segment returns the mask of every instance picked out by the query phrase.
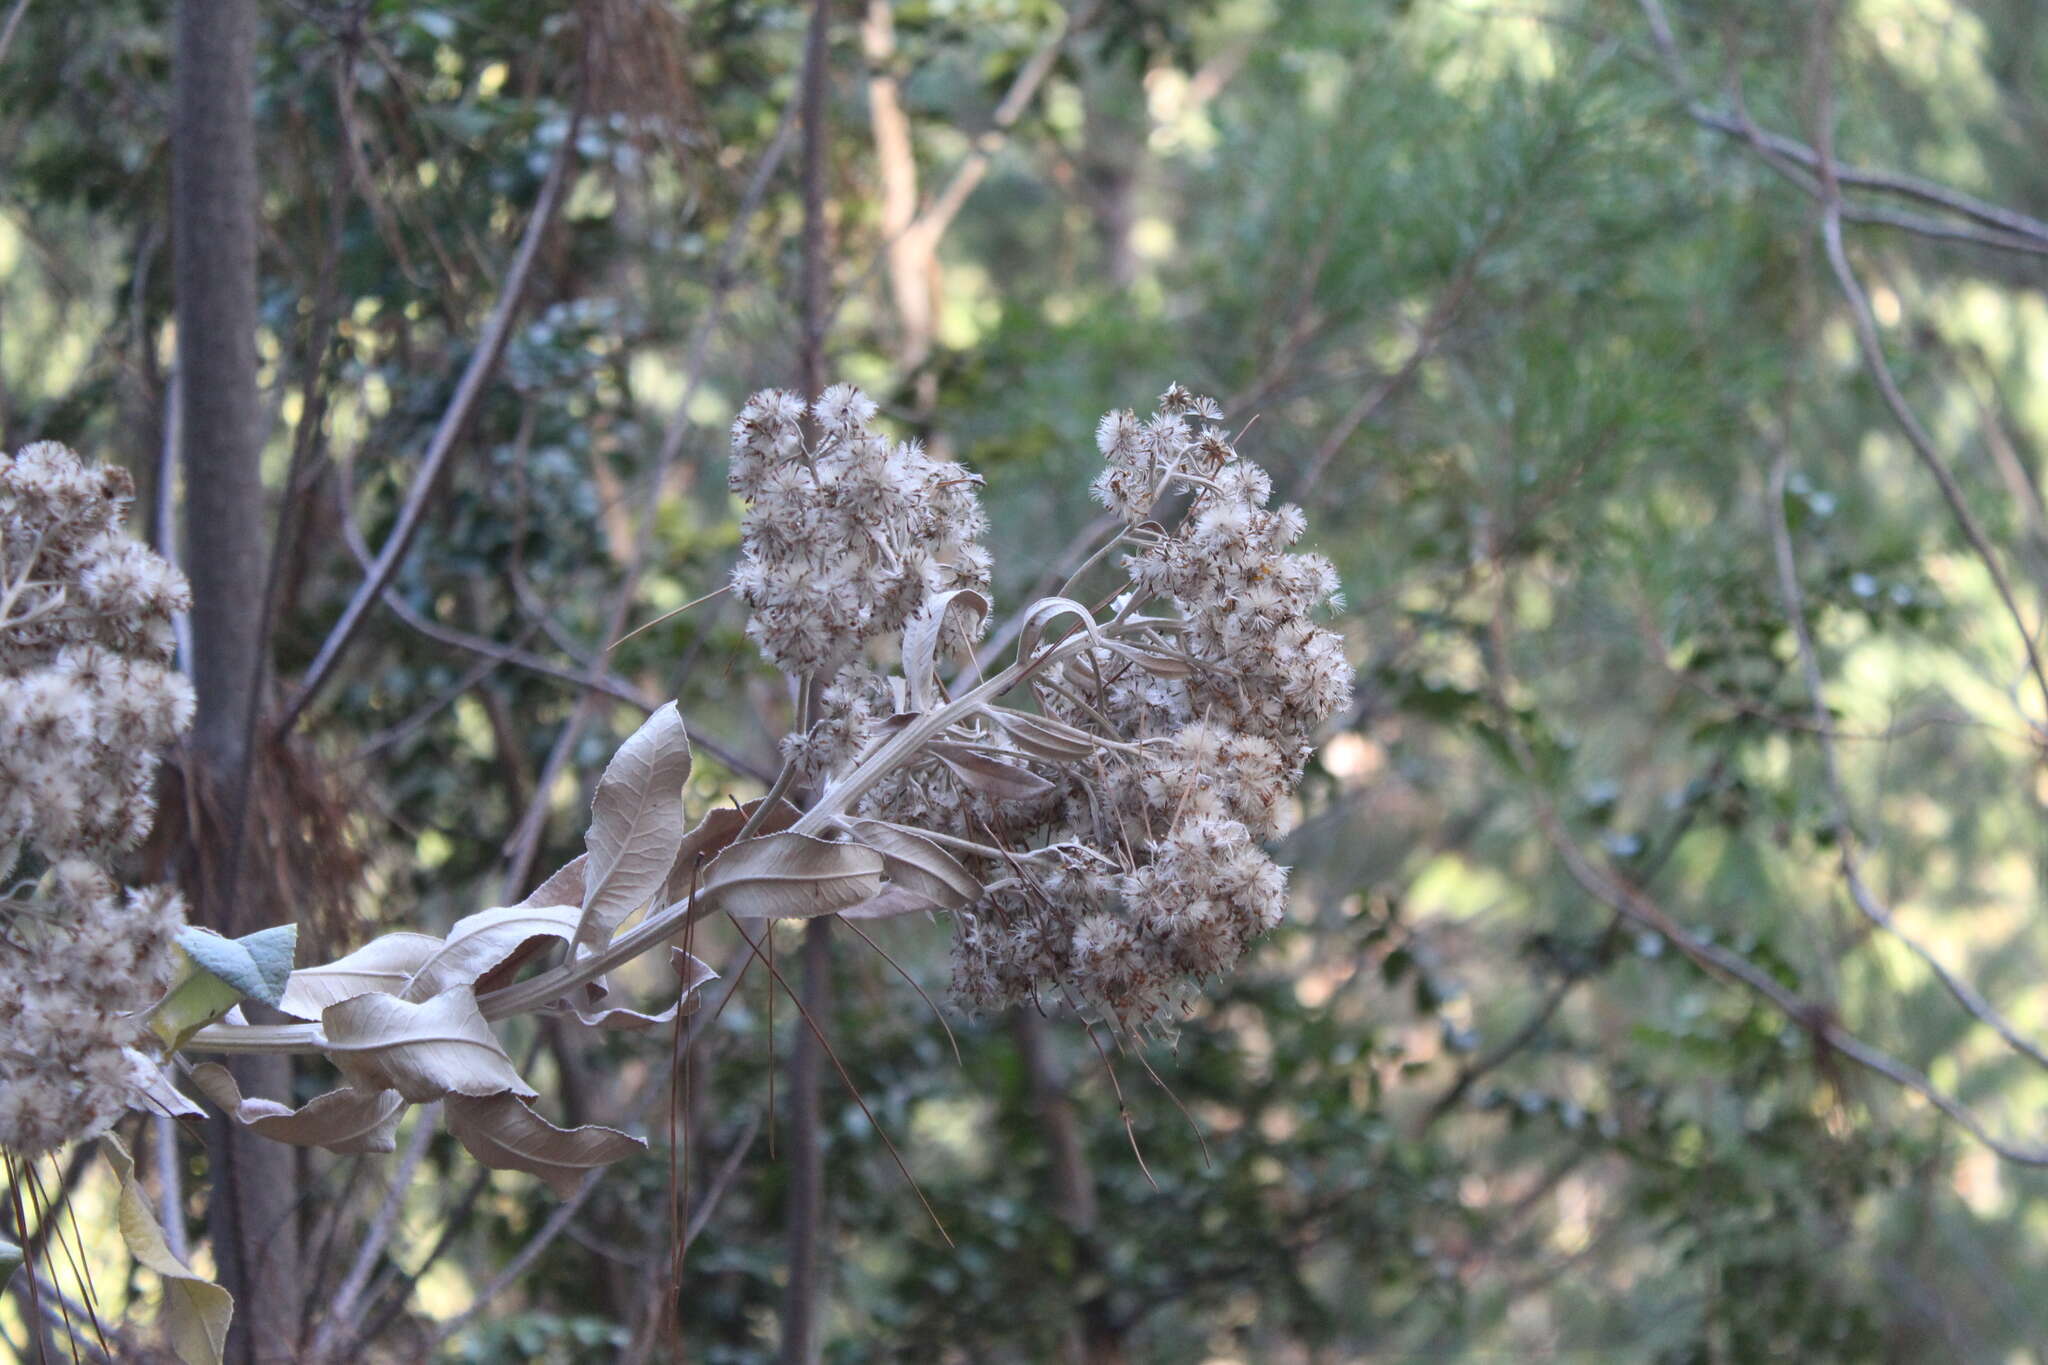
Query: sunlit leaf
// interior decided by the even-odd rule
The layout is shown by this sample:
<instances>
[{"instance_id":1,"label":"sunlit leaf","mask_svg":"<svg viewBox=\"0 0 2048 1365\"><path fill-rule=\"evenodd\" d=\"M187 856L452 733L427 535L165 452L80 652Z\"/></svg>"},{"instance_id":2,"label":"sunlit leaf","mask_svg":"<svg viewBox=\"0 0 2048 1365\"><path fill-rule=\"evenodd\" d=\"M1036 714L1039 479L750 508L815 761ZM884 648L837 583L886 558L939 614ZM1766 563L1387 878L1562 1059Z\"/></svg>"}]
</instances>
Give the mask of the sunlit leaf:
<instances>
[{"instance_id":1,"label":"sunlit leaf","mask_svg":"<svg viewBox=\"0 0 2048 1365\"><path fill-rule=\"evenodd\" d=\"M584 870L583 918L573 938L578 954L596 950L608 942L617 926L664 889L684 835L683 788L691 769L691 753L684 724L674 701L657 710L615 753L598 785L592 804L592 822L585 838L589 860Z\"/></svg>"},{"instance_id":2,"label":"sunlit leaf","mask_svg":"<svg viewBox=\"0 0 2048 1365\"><path fill-rule=\"evenodd\" d=\"M972 615L977 625L970 627L970 634L988 614L990 607L987 597L975 589L961 588L938 594L928 599L904 627L902 635L903 672L908 684L911 711L928 711L937 701L937 647L948 614L959 612Z\"/></svg>"},{"instance_id":3,"label":"sunlit leaf","mask_svg":"<svg viewBox=\"0 0 2048 1365\"><path fill-rule=\"evenodd\" d=\"M187 1117L204 1117L204 1111L178 1090L157 1060L134 1047L124 1047L122 1051L131 1067L132 1089L128 1107L142 1112L174 1118Z\"/></svg>"},{"instance_id":4,"label":"sunlit leaf","mask_svg":"<svg viewBox=\"0 0 2048 1365\"><path fill-rule=\"evenodd\" d=\"M171 1252L147 1195L136 1179L132 1158L118 1138L110 1134L101 1139L102 1147L119 1180L118 1219L125 1244L138 1263L158 1276L162 1286L160 1321L172 1350L184 1365L217 1365L222 1359L235 1304L227 1290L197 1275Z\"/></svg>"},{"instance_id":5,"label":"sunlit leaf","mask_svg":"<svg viewBox=\"0 0 2048 1365\"><path fill-rule=\"evenodd\" d=\"M702 1002L698 989L719 975L706 964L679 948L671 948L671 965L682 980L677 1001L665 1010L652 1014L621 1007L593 1010L578 1007L575 1012L579 1020L587 1026L619 1031L638 1032L675 1021L679 1014L693 1013Z\"/></svg>"},{"instance_id":6,"label":"sunlit leaf","mask_svg":"<svg viewBox=\"0 0 2048 1365\"><path fill-rule=\"evenodd\" d=\"M524 1171L540 1176L560 1198L573 1194L585 1172L608 1164L646 1148L644 1141L606 1127L588 1125L564 1131L541 1118L521 1099L508 1093L483 1098L451 1097L444 1104L449 1130L477 1160L492 1168Z\"/></svg>"},{"instance_id":7,"label":"sunlit leaf","mask_svg":"<svg viewBox=\"0 0 2048 1365\"><path fill-rule=\"evenodd\" d=\"M262 1137L292 1145L321 1147L342 1154L387 1153L396 1150L395 1133L407 1103L395 1090L367 1091L346 1087L321 1094L297 1109L269 1099L243 1097L232 1074L223 1066L203 1062L192 1069L192 1082L231 1118Z\"/></svg>"},{"instance_id":8,"label":"sunlit leaf","mask_svg":"<svg viewBox=\"0 0 2048 1365\"><path fill-rule=\"evenodd\" d=\"M1034 799L1054 791L1053 783L1024 767L992 758L978 751L953 743L935 742L928 747L966 786L998 799L1017 800Z\"/></svg>"},{"instance_id":9,"label":"sunlit leaf","mask_svg":"<svg viewBox=\"0 0 2048 1365\"><path fill-rule=\"evenodd\" d=\"M443 941L432 935L403 932L384 935L333 962L292 971L277 1006L281 1011L301 1019L316 1020L327 1006L355 995L372 992L399 993L411 977L441 949Z\"/></svg>"},{"instance_id":10,"label":"sunlit leaf","mask_svg":"<svg viewBox=\"0 0 2048 1365\"><path fill-rule=\"evenodd\" d=\"M457 986L476 986L480 979L534 945L569 941L582 917L582 911L575 905L521 905L488 909L458 921L450 929L443 944L414 972L397 995L417 1004Z\"/></svg>"},{"instance_id":11,"label":"sunlit leaf","mask_svg":"<svg viewBox=\"0 0 2048 1365\"><path fill-rule=\"evenodd\" d=\"M685 837L678 849L666 890L666 901L673 903L685 899L700 880L703 867L717 854L734 841L761 804L762 798L737 806L715 806ZM780 801L765 817L754 833L764 835L782 832L794 824L800 813L788 801Z\"/></svg>"},{"instance_id":12,"label":"sunlit leaf","mask_svg":"<svg viewBox=\"0 0 2048 1365\"><path fill-rule=\"evenodd\" d=\"M903 826L875 820L858 819L847 822L853 837L884 855L884 874L890 883L938 907L950 909L979 898L982 886L953 855L931 840Z\"/></svg>"},{"instance_id":13,"label":"sunlit leaf","mask_svg":"<svg viewBox=\"0 0 2048 1365\"><path fill-rule=\"evenodd\" d=\"M508 1092L529 1097L536 1094L523 1081L477 1007L474 989L459 984L420 1004L384 994L361 995L326 1008L321 1020L328 1055L359 1091L395 1090L411 1102L422 1103L452 1095L481 1096Z\"/></svg>"},{"instance_id":14,"label":"sunlit leaf","mask_svg":"<svg viewBox=\"0 0 2048 1365\"><path fill-rule=\"evenodd\" d=\"M151 1011L150 1027L170 1050L178 1049L197 1029L224 1017L245 995L274 1004L278 1001L291 974L297 926L285 924L233 940L189 925L178 937L185 966L173 986Z\"/></svg>"},{"instance_id":15,"label":"sunlit leaf","mask_svg":"<svg viewBox=\"0 0 2048 1365\"><path fill-rule=\"evenodd\" d=\"M856 843L830 841L788 831L732 843L705 866L698 896L737 918L805 918L830 914L880 893L884 859L878 851Z\"/></svg>"}]
</instances>

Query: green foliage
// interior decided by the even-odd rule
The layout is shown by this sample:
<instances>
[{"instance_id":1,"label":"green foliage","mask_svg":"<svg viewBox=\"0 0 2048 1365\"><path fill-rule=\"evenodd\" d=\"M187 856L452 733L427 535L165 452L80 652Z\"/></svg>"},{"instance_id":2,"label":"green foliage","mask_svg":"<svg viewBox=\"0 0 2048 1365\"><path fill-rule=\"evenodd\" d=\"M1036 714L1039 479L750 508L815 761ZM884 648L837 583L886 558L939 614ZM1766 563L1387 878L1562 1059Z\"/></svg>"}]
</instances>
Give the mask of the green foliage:
<instances>
[{"instance_id":1,"label":"green foliage","mask_svg":"<svg viewBox=\"0 0 2048 1365\"><path fill-rule=\"evenodd\" d=\"M2042 1178L1986 1154L1789 1020L1599 905L1565 873L1537 815L1547 806L1589 860L2024 1139L2045 1087L1847 902L1811 703L1773 561L1769 470L1783 452L1795 566L1872 880L1954 968L2038 1034L2043 836L2033 698L2010 622L1854 352L1808 196L1685 108L1734 80L1759 127L1811 139L1813 7L1730 0L1665 5L1699 91L1677 89L1636 3L1113 2L1065 47L938 249L939 337L915 373L901 366L856 14L834 26L832 364L884 397L888 418L986 473L1000 592L1013 605L1089 523L1095 417L1176 377L1217 395L1345 576L1361 706L1313 771L1291 836L1298 916L1144 1063L1057 1015L1038 1025L1098 1206L1089 1220L1062 1204L1059 1134L1011 1020L954 1021L964 1066L907 984L848 934L837 963L834 1046L957 1245L940 1241L858 1105L828 1094L834 1361L1060 1359L1078 1335L1143 1360L1547 1357L1583 1352L1659 1361L2004 1358L2040 1337ZM536 872L575 854L590 783L639 714L607 703L549 768L624 582L657 451L678 422L629 625L719 587L738 533L723 485L724 425L748 390L793 381L800 196L791 153L751 217L739 212L793 90L804 13L782 0L588 6L598 93L579 133L580 173L520 326L393 594L411 618L536 656L551 669L492 667L384 609L311 720L318 761L347 790L371 873L321 952L502 902L507 841L549 775ZM377 546L393 525L578 99L583 34L561 6L380 3L268 7L263 66L266 370L280 405L270 473L297 521L282 558L275 672L299 677L360 577L348 534ZM33 6L7 59L9 215L0 228L0 388L7 445L50 436L155 470L169 361L165 5ZM2048 322L2031 259L1852 222L1849 252L1877 296L1890 359L2035 611L2048 556L2035 528ZM1838 154L2040 213L2045 24L2023 0L1913 4L1844 6L1833 66ZM667 1273L669 1157L658 1112L652 1153L622 1163L498 1309L446 1345L449 1360L592 1359L644 1330L642 1287ZM903 0L895 55L924 199L939 193L1061 14L1048 0ZM689 1255L678 1303L692 1356L721 1363L773 1358L788 1171L759 1137ZM608 669L763 769L786 702L721 598L618 645ZM800 1026L755 968L694 1060L688 1187L701 1199L741 1135L770 1127L767 1068ZM567 1047L537 1031L535 1081L568 1122L616 1122L664 1054L650 1037ZM491 1183L436 1272L482 1284L555 1207L535 1182ZM944 928L893 921L877 941L937 996ZM700 751L691 812L757 789L742 769ZM469 1178L458 1151L436 1144L425 1220ZM401 1359L425 1297L370 1302ZM323 1167L322 1190L378 1186ZM390 1253L415 1267L431 1233Z\"/></svg>"}]
</instances>

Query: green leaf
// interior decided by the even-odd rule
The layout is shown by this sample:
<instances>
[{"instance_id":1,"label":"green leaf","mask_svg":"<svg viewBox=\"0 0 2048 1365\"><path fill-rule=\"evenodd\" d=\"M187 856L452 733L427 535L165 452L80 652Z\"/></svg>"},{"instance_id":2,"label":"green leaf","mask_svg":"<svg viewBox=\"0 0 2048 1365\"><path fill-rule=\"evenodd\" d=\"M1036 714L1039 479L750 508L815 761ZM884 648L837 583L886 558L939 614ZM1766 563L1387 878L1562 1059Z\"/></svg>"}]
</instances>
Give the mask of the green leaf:
<instances>
[{"instance_id":1,"label":"green leaf","mask_svg":"<svg viewBox=\"0 0 2048 1365\"><path fill-rule=\"evenodd\" d=\"M20 1248L12 1242L0 1237L0 1289L4 1289L16 1269L23 1263L24 1257Z\"/></svg>"},{"instance_id":2,"label":"green leaf","mask_svg":"<svg viewBox=\"0 0 2048 1365\"><path fill-rule=\"evenodd\" d=\"M241 994L275 1007L280 1003L294 963L297 925L288 923L231 940L203 929L189 927L180 932L179 944L196 964L237 989Z\"/></svg>"},{"instance_id":3,"label":"green leaf","mask_svg":"<svg viewBox=\"0 0 2048 1365\"><path fill-rule=\"evenodd\" d=\"M152 1012L149 1025L170 1049L176 1050L200 1028L225 1016L245 995L277 1006L290 979L295 948L296 925L283 925L234 939L190 926L179 934L179 943L187 964L176 983Z\"/></svg>"},{"instance_id":4,"label":"green leaf","mask_svg":"<svg viewBox=\"0 0 2048 1365\"><path fill-rule=\"evenodd\" d=\"M145 1193L135 1178L132 1158L117 1137L107 1135L101 1144L120 1181L118 1216L123 1238L136 1261L159 1276L164 1290L160 1318L174 1353L186 1365L220 1365L234 1305L227 1290L197 1275L171 1252Z\"/></svg>"}]
</instances>

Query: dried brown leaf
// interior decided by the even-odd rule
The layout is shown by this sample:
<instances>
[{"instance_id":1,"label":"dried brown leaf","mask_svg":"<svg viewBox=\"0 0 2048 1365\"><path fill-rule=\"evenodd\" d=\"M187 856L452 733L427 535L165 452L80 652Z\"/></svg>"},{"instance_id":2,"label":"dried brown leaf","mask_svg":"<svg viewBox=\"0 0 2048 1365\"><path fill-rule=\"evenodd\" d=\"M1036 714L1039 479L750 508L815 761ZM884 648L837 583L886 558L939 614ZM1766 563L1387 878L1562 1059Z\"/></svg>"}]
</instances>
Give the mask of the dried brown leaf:
<instances>
[{"instance_id":1,"label":"dried brown leaf","mask_svg":"<svg viewBox=\"0 0 2048 1365\"><path fill-rule=\"evenodd\" d=\"M858 819L847 822L853 837L884 855L884 874L889 883L941 908L951 909L979 898L983 885L947 850L910 828L883 821Z\"/></svg>"},{"instance_id":2,"label":"dried brown leaf","mask_svg":"<svg viewBox=\"0 0 2048 1365\"><path fill-rule=\"evenodd\" d=\"M450 1097L444 1106L449 1130L477 1160L492 1168L524 1171L540 1176L560 1198L573 1194L586 1172L645 1149L645 1142L614 1129L593 1125L564 1130L542 1119L523 1100L509 1093L479 1098Z\"/></svg>"},{"instance_id":3,"label":"dried brown leaf","mask_svg":"<svg viewBox=\"0 0 2048 1365\"><path fill-rule=\"evenodd\" d=\"M592 822L585 839L589 860L584 869L583 917L573 939L578 956L603 948L620 924L663 890L684 836L683 788L692 767L687 732L674 701L659 708L615 753L598 785L592 804Z\"/></svg>"},{"instance_id":4,"label":"dried brown leaf","mask_svg":"<svg viewBox=\"0 0 2048 1365\"><path fill-rule=\"evenodd\" d=\"M359 994L378 992L398 994L417 971L441 949L444 940L431 935L405 932L384 935L331 963L295 970L287 980L278 1009L300 1019L317 1020L327 1006Z\"/></svg>"},{"instance_id":5,"label":"dried brown leaf","mask_svg":"<svg viewBox=\"0 0 2048 1365\"><path fill-rule=\"evenodd\" d=\"M531 1098L536 1093L523 1081L478 1008L473 988L465 984L450 988L421 1003L381 994L358 996L328 1007L321 1016L327 1054L358 1090L392 1089L417 1104L452 1095L476 1097L508 1092Z\"/></svg>"},{"instance_id":6,"label":"dried brown leaf","mask_svg":"<svg viewBox=\"0 0 2048 1365\"><path fill-rule=\"evenodd\" d=\"M321 1094L296 1110L273 1100L243 1097L230 1071L216 1064L203 1062L193 1068L192 1079L200 1090L235 1121L265 1138L293 1145L319 1147L341 1154L373 1154L394 1152L396 1128L407 1103L395 1090L363 1091L348 1086Z\"/></svg>"}]
</instances>

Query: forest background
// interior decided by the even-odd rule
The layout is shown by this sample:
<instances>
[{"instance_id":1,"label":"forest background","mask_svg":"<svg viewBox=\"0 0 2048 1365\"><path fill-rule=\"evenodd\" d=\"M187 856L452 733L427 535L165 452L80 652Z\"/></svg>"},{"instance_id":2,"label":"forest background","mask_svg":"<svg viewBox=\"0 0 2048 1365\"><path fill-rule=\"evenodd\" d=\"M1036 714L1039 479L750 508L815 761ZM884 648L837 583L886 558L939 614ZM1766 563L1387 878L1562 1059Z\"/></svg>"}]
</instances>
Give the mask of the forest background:
<instances>
[{"instance_id":1,"label":"forest background","mask_svg":"<svg viewBox=\"0 0 2048 1365\"><path fill-rule=\"evenodd\" d=\"M1216 396L1343 574L1359 702L1326 739L1279 857L1294 868L1292 917L1163 1044L1111 1064L1071 1017L951 1018L948 1032L889 960L842 936L823 1024L866 1108L826 1076L822 1157L829 1194L818 1350L827 1361L2026 1360L2048 1353L2043 928L2048 519L2039 482L2048 426L2048 11L2028 0L1538 0L844 0L829 7L822 146L827 372L866 386L895 428L986 475L1000 611L1056 582L1092 521L1093 421L1180 382ZM798 382L804 225L800 73L810 8L781 0L277 1L253 9L265 563L246 578L269 677L251 779L239 927L295 919L302 963L514 899L578 848L591 784L620 738L671 696L700 737L692 811L762 789L787 696L722 598L602 647L724 582L739 530L723 478L726 427L748 392ZM203 555L215 534L178 476L171 192L174 19L164 3L16 3L0 29L0 446L54 438L135 473L142 534ZM667 1148L620 1164L571 1203L408 1125L398 1158L283 1151L267 1289L242 1308L361 1359L587 1360L635 1350L669 1283ZM801 1026L758 971L688 1051L689 1183L705 1219L681 1275L684 1337L704 1361L775 1359L787 1305L787 1058ZM532 1026L511 1035L568 1121L628 1123L666 1101L667 1045ZM202 1263L212 1181L205 1133L140 1122L145 1163ZM84 1159L57 1166L103 1306L154 1292L110 1236L107 1178ZM315 661L406 509L426 452L446 448L413 543L339 658ZM944 1009L946 925L899 920L877 941ZM929 1222L875 1129L887 1130L954 1245ZM141 862L178 862L171 818ZM26 1349L18 1292L0 1323Z\"/></svg>"}]
</instances>

